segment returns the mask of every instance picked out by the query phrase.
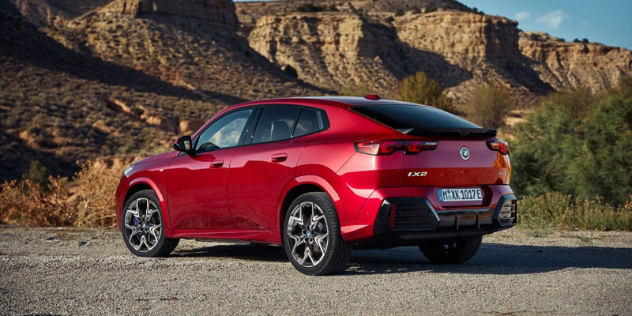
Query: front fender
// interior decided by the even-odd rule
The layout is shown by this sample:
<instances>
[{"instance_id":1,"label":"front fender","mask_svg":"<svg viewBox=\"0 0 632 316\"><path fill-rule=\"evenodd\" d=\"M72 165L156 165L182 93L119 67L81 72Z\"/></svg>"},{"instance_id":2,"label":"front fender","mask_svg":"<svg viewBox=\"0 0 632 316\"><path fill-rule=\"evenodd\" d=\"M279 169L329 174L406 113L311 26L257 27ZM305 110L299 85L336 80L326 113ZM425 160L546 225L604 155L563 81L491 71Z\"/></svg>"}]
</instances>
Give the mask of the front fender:
<instances>
[{"instance_id":1,"label":"front fender","mask_svg":"<svg viewBox=\"0 0 632 316\"><path fill-rule=\"evenodd\" d=\"M144 187L149 187L153 190L157 197L159 201L161 209L161 213L163 224L165 230L171 230L169 220L166 199L159 187L153 180L147 177L139 177L131 180L126 180L130 183L127 184L128 189L123 192L117 192L117 226L120 232L122 228L123 209L125 205L127 198L131 195L130 192L134 192L138 191L139 186Z\"/></svg>"}]
</instances>

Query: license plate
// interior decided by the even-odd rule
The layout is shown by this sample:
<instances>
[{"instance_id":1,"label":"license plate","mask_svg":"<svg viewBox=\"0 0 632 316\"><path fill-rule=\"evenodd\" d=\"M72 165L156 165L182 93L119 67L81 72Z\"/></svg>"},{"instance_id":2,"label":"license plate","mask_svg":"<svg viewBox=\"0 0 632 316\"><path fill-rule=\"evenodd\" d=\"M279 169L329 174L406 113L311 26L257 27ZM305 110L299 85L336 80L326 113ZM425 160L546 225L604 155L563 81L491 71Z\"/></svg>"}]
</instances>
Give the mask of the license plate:
<instances>
[{"instance_id":1,"label":"license plate","mask_svg":"<svg viewBox=\"0 0 632 316\"><path fill-rule=\"evenodd\" d=\"M474 201L482 201L482 193L480 188L456 188L452 189L438 189L438 197L440 202L451 202Z\"/></svg>"}]
</instances>

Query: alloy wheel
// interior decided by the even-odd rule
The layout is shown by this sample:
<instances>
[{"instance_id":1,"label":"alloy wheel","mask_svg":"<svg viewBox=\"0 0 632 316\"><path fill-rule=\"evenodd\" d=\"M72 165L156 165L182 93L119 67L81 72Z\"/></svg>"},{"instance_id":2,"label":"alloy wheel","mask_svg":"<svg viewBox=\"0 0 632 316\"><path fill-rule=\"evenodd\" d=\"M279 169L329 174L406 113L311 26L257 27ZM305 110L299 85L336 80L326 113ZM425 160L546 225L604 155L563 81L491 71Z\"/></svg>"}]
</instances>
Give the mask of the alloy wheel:
<instances>
[{"instance_id":1,"label":"alloy wheel","mask_svg":"<svg viewBox=\"0 0 632 316\"><path fill-rule=\"evenodd\" d=\"M159 210L155 203L146 198L142 197L131 202L126 210L124 226L125 227L128 244L134 248L137 252L149 252L159 243L163 228Z\"/></svg>"},{"instance_id":2,"label":"alloy wheel","mask_svg":"<svg viewBox=\"0 0 632 316\"><path fill-rule=\"evenodd\" d=\"M303 267L313 267L319 264L326 255L329 239L327 220L323 210L317 205L309 201L303 202L296 206L291 212L286 230L292 257Z\"/></svg>"}]
</instances>

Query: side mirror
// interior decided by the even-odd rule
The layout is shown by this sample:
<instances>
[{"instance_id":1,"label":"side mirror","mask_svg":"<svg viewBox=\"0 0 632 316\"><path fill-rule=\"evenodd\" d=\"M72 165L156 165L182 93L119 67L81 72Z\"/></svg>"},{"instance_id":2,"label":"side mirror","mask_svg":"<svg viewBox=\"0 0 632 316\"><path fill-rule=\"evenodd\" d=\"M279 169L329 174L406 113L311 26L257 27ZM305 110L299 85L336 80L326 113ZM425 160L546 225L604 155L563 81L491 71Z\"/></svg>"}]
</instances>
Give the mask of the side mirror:
<instances>
[{"instance_id":1,"label":"side mirror","mask_svg":"<svg viewBox=\"0 0 632 316\"><path fill-rule=\"evenodd\" d=\"M191 136L186 135L188 136L183 136L176 139L173 145L174 149L181 152L185 152L190 154L192 151L192 143Z\"/></svg>"}]
</instances>

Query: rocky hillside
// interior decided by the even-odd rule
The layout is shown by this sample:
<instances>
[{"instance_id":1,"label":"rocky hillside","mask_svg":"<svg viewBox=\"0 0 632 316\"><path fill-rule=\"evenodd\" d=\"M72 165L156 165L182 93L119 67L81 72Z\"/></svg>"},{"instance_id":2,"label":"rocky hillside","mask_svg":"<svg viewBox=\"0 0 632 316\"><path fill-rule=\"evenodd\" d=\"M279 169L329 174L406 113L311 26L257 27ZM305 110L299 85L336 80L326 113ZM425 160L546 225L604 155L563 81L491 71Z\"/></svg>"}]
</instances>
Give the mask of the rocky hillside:
<instances>
[{"instance_id":1,"label":"rocky hillside","mask_svg":"<svg viewBox=\"0 0 632 316\"><path fill-rule=\"evenodd\" d=\"M615 86L621 75L632 75L632 52L624 48L607 46L596 43L585 43L567 42L543 33L531 32L521 32L519 43L521 53L529 60L530 64L541 80L547 83L555 90L562 90L568 87L576 87L585 86L596 92Z\"/></svg>"},{"instance_id":2,"label":"rocky hillside","mask_svg":"<svg viewBox=\"0 0 632 316\"><path fill-rule=\"evenodd\" d=\"M291 13L281 16L263 16L247 36L251 46L262 55L282 67L289 66L296 70L300 79L318 86L336 89L366 84L377 93L393 97L398 81L408 75L423 71L446 86L457 101L462 104L466 102L468 94L485 82L497 83L512 88L526 102L550 89L528 65L529 60L522 56L519 46L519 31L516 27L516 22L503 18L458 11L443 11L424 14L409 14L396 18L390 23L376 15L367 17L337 12L301 13Z\"/></svg>"},{"instance_id":3,"label":"rocky hillside","mask_svg":"<svg viewBox=\"0 0 632 316\"><path fill-rule=\"evenodd\" d=\"M452 0L360 0L345 2L323 1L283 1L235 3L223 0L0 0L0 164L0 179L17 179L33 160L41 160L53 173L70 174L76 169L75 161L104 155L156 153L167 150L175 135L190 133L221 108L246 100L274 97L335 94L364 85L383 96L394 97L398 82L407 75L422 71L443 84L459 106L467 104L468 96L486 82L509 87L523 108L535 104L546 92L585 85L595 91L612 87L621 75L632 75L632 56L630 50L589 43L568 43L544 34L522 32L515 21L497 16L488 16Z\"/></svg>"},{"instance_id":4,"label":"rocky hillside","mask_svg":"<svg viewBox=\"0 0 632 316\"><path fill-rule=\"evenodd\" d=\"M363 14L347 13L343 10L316 12L290 12L259 17L254 25L244 24L243 30L247 33L250 44L256 51L281 67L289 66L297 70L298 77L307 82L332 89L368 84L374 92L393 97L395 84L405 76L421 70L447 87L450 95L461 105L467 104L469 95L483 84L490 83L510 88L521 104L527 106L537 103L540 96L552 90L584 86L596 92L612 86L621 75L632 75L632 65L629 50L596 44L568 43L546 36L535 37L521 31L515 21L506 18L481 14L472 10L441 9L427 13L410 10L399 16L374 9ZM255 2L244 6L238 5L238 11L255 7Z\"/></svg>"},{"instance_id":5,"label":"rocky hillside","mask_svg":"<svg viewBox=\"0 0 632 316\"><path fill-rule=\"evenodd\" d=\"M275 66L251 49L245 39L237 35L232 1L190 1L192 8L186 10L186 1L179 1L179 9L172 14L156 0L156 7L163 11L152 12L154 5L148 11L141 7L136 11L117 11L123 1L97 6L84 12L70 12L59 6L58 19L70 18L57 26L40 21L41 28L27 21L37 21L39 16L17 9L10 13L0 10L0 106L0 161L2 165L0 179L19 178L33 160L41 160L52 173L69 175L76 170L75 161L103 155L130 154L149 154L167 150L176 135L191 133L215 113L226 106L249 99L301 95L322 95L329 91L304 84ZM214 14L210 11L201 12L197 6L205 2L209 7L222 9Z\"/></svg>"}]
</instances>

